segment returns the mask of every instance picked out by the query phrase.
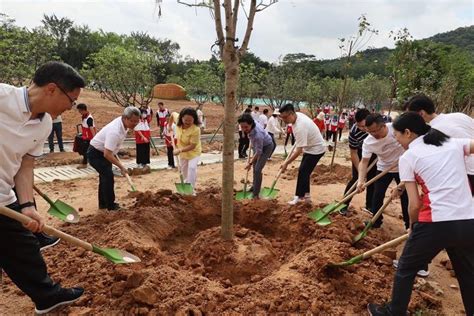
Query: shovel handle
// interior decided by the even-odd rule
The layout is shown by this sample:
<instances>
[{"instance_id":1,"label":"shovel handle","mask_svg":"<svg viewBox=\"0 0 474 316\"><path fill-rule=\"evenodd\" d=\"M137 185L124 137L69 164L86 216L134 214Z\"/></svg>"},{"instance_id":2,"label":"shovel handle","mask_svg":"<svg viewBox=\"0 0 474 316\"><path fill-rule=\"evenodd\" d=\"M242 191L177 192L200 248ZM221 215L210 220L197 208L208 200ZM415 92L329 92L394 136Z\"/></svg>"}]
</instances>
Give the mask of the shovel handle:
<instances>
[{"instance_id":1,"label":"shovel handle","mask_svg":"<svg viewBox=\"0 0 474 316\"><path fill-rule=\"evenodd\" d=\"M407 233L386 243L383 244L368 251L363 253L363 259L366 259L370 257L375 254L382 252L387 249L394 247L401 243L407 239L409 235Z\"/></svg>"},{"instance_id":2,"label":"shovel handle","mask_svg":"<svg viewBox=\"0 0 474 316\"><path fill-rule=\"evenodd\" d=\"M180 161L179 156L180 155L175 155L175 156L177 160L177 166L178 172L180 176L181 184L184 184L184 179L182 174ZM174 140L174 134L172 133L170 133L172 146L174 152L176 149L176 148Z\"/></svg>"},{"instance_id":3,"label":"shovel handle","mask_svg":"<svg viewBox=\"0 0 474 316\"><path fill-rule=\"evenodd\" d=\"M33 189L44 199L52 206L54 206L54 202L45 194L39 190L39 188L34 185L33 184Z\"/></svg>"},{"instance_id":4,"label":"shovel handle","mask_svg":"<svg viewBox=\"0 0 474 316\"><path fill-rule=\"evenodd\" d=\"M344 198L349 194L353 192L353 191L356 187L358 182L356 180L354 183L343 197ZM369 171L375 166L377 162L377 158L374 159L374 160L369 166L367 170L368 171Z\"/></svg>"},{"instance_id":5,"label":"shovel handle","mask_svg":"<svg viewBox=\"0 0 474 316\"><path fill-rule=\"evenodd\" d=\"M136 191L136 189L129 175L127 174L129 173L125 173L125 176L129 184L132 189L132 191ZM116 159L121 163L120 159L119 159L118 155L116 155Z\"/></svg>"},{"instance_id":6,"label":"shovel handle","mask_svg":"<svg viewBox=\"0 0 474 316\"><path fill-rule=\"evenodd\" d=\"M150 142L155 151L157 155L158 157L159 155L159 153L157 148L155 144L151 135L150 136Z\"/></svg>"},{"instance_id":7,"label":"shovel handle","mask_svg":"<svg viewBox=\"0 0 474 316\"><path fill-rule=\"evenodd\" d=\"M281 170L283 169L280 169L273 183L272 188L273 189L280 177L283 171ZM288 160L291 156L293 152L296 147L296 143L291 149L289 153L285 159L284 162L288 161Z\"/></svg>"},{"instance_id":8,"label":"shovel handle","mask_svg":"<svg viewBox=\"0 0 474 316\"><path fill-rule=\"evenodd\" d=\"M386 208L391 202L393 199L391 195L382 206L372 218L371 220L371 224L374 224L376 221L381 215ZM397 187L397 189L404 188L404 184L402 181Z\"/></svg>"},{"instance_id":9,"label":"shovel handle","mask_svg":"<svg viewBox=\"0 0 474 316\"><path fill-rule=\"evenodd\" d=\"M246 172L245 180L243 190L245 195L245 193L246 193L248 177L250 169L249 171L249 168ZM247 163L250 163L251 159L251 155L252 151L251 143L249 141L249 153Z\"/></svg>"},{"instance_id":10,"label":"shovel handle","mask_svg":"<svg viewBox=\"0 0 474 316\"><path fill-rule=\"evenodd\" d=\"M62 239L78 247L80 247L90 251L92 251L93 248L91 244L84 241L61 231L45 224L43 231L48 234ZM20 213L5 207L0 206L0 214L4 215L17 221L23 224L23 225L27 225L30 221L34 220L29 217Z\"/></svg>"}]
</instances>

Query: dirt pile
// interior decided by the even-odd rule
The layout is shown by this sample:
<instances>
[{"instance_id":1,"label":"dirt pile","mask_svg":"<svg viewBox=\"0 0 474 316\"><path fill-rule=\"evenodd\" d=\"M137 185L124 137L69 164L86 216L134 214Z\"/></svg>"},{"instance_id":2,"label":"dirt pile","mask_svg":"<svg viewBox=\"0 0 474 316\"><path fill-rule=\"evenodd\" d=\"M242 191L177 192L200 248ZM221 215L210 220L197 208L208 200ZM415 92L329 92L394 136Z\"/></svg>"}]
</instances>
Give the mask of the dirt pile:
<instances>
[{"instance_id":1,"label":"dirt pile","mask_svg":"<svg viewBox=\"0 0 474 316\"><path fill-rule=\"evenodd\" d=\"M35 168L44 167L52 167L66 165L74 164L78 164L82 163L82 157L78 153L72 152L53 152L55 153L50 153L43 156L35 160Z\"/></svg>"},{"instance_id":2,"label":"dirt pile","mask_svg":"<svg viewBox=\"0 0 474 316\"><path fill-rule=\"evenodd\" d=\"M351 178L352 172L350 167L341 165L336 163L333 166L332 172L329 165L325 165L323 164L317 165L315 169L311 175L311 183L316 185L337 183L346 182ZM298 168L293 168L286 171L282 178L288 180L293 180L297 178L298 172Z\"/></svg>"},{"instance_id":3,"label":"dirt pile","mask_svg":"<svg viewBox=\"0 0 474 316\"><path fill-rule=\"evenodd\" d=\"M151 173L151 169L149 165L146 165L146 166L139 168L141 167L133 168L128 168L127 170L129 175L131 176L142 175L146 174Z\"/></svg>"},{"instance_id":4,"label":"dirt pile","mask_svg":"<svg viewBox=\"0 0 474 316\"><path fill-rule=\"evenodd\" d=\"M156 315L182 313L202 314L207 313L305 313L309 311L316 314L325 313L337 315L362 313L368 301L382 302L389 298L394 272L390 256L380 254L357 265L335 270L325 269L326 263L343 261L388 240L383 230L374 230L354 248L350 245L351 237L363 227L364 214L352 213L348 216L334 215L330 226L320 227L306 215L312 208L307 205L292 207L273 201L252 201L236 202L234 206L234 227L235 237L231 242L220 239L220 187L205 189L195 197L181 196L166 190L136 194L134 207L118 212L101 212L95 215L82 217L80 225L64 225L61 229L102 246L124 249L140 257L141 263L130 265L114 265L97 255L87 253L80 249L69 249L64 242L45 255L52 277L66 286L79 284L86 288L85 296L68 312L107 315L113 314ZM415 290L410 310L430 307L432 295ZM14 289L9 283L7 289Z\"/></svg>"}]
</instances>

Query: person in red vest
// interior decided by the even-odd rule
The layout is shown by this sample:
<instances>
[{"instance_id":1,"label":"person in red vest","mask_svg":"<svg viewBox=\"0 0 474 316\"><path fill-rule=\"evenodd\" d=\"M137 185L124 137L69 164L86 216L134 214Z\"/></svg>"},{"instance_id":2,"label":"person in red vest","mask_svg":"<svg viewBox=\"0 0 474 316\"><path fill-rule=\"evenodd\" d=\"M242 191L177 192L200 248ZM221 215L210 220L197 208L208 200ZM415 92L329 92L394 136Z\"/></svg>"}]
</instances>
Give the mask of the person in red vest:
<instances>
[{"instance_id":1,"label":"person in red vest","mask_svg":"<svg viewBox=\"0 0 474 316\"><path fill-rule=\"evenodd\" d=\"M343 113L342 112L339 116L337 131L338 131L338 140L341 141L342 134L344 127L345 129L346 121L346 115Z\"/></svg>"},{"instance_id":2,"label":"person in red vest","mask_svg":"<svg viewBox=\"0 0 474 316\"><path fill-rule=\"evenodd\" d=\"M330 105L328 104L324 106L323 110L324 114L329 114L330 112Z\"/></svg>"},{"instance_id":3,"label":"person in red vest","mask_svg":"<svg viewBox=\"0 0 474 316\"><path fill-rule=\"evenodd\" d=\"M83 157L82 165L81 163L77 168L80 169L86 168L88 163L87 156L87 150L89 146L90 142L96 133L96 129L93 117L87 110L87 105L83 103L77 105L77 109L79 113L82 117L81 125L82 139L81 154Z\"/></svg>"},{"instance_id":4,"label":"person in red vest","mask_svg":"<svg viewBox=\"0 0 474 316\"><path fill-rule=\"evenodd\" d=\"M156 112L157 122L158 125L160 129L160 137L163 138L163 131L167 120L167 116L171 114L170 113L168 109L164 107L164 106L163 102L158 102L158 111Z\"/></svg>"},{"instance_id":5,"label":"person in red vest","mask_svg":"<svg viewBox=\"0 0 474 316\"><path fill-rule=\"evenodd\" d=\"M331 121L330 116L329 114L325 114L324 119L325 128L326 132L326 136L325 138L328 142L331 135L330 128L330 123Z\"/></svg>"},{"instance_id":6,"label":"person in red vest","mask_svg":"<svg viewBox=\"0 0 474 316\"><path fill-rule=\"evenodd\" d=\"M330 132L330 136L332 135L333 142L334 144L337 140L337 135L339 120L338 121L339 116L336 114L334 114L330 122L330 124L329 128L331 133Z\"/></svg>"},{"instance_id":7,"label":"person in red vest","mask_svg":"<svg viewBox=\"0 0 474 316\"><path fill-rule=\"evenodd\" d=\"M313 121L318 127L322 135L324 135L325 127L325 121L324 123L325 116L323 112L319 112L317 116L317 117L314 118Z\"/></svg>"},{"instance_id":8,"label":"person in red vest","mask_svg":"<svg viewBox=\"0 0 474 316\"><path fill-rule=\"evenodd\" d=\"M139 167L144 167L150 163L150 144L151 132L150 128L148 124L148 113L146 108L141 108L140 110L141 116L139 120L139 123L135 126L134 131L135 138L136 144L136 162Z\"/></svg>"}]
</instances>

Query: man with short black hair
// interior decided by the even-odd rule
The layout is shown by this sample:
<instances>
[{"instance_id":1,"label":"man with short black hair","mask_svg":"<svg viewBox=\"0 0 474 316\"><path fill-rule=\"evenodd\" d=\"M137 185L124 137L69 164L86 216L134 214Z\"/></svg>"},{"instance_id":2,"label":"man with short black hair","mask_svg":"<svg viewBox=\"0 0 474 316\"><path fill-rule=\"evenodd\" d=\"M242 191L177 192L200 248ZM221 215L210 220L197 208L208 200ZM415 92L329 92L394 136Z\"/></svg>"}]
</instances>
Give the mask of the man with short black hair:
<instances>
[{"instance_id":1,"label":"man with short black hair","mask_svg":"<svg viewBox=\"0 0 474 316\"><path fill-rule=\"evenodd\" d=\"M160 137L163 138L163 130L166 123L167 117L168 116L171 114L169 110L166 108L165 107L163 102L158 102L158 109L156 113L157 123L160 129Z\"/></svg>"},{"instance_id":2,"label":"man with short black hair","mask_svg":"<svg viewBox=\"0 0 474 316\"><path fill-rule=\"evenodd\" d=\"M90 142L96 133L96 129L94 121L92 115L88 112L87 105L83 103L77 105L77 109L81 117L81 135L82 141L80 150L80 154L84 157L82 163L76 168L81 169L86 168L88 163L87 158L87 152Z\"/></svg>"},{"instance_id":3,"label":"man with short black hair","mask_svg":"<svg viewBox=\"0 0 474 316\"><path fill-rule=\"evenodd\" d=\"M411 111L417 112L421 115L425 122L429 123L431 127L436 129L453 138L463 138L474 139L474 119L463 113L451 113L443 114L445 113L436 114L435 110L435 106L432 100L426 96L421 94L414 96L408 100L406 105L408 110ZM474 155L465 156L466 168L472 193L474 197Z\"/></svg>"},{"instance_id":4,"label":"man with short black hair","mask_svg":"<svg viewBox=\"0 0 474 316\"><path fill-rule=\"evenodd\" d=\"M261 114L259 110L259 107L257 106L255 106L254 109L255 110L251 112L252 119L253 118L257 123L259 120L260 114Z\"/></svg>"},{"instance_id":5,"label":"man with short black hair","mask_svg":"<svg viewBox=\"0 0 474 316\"><path fill-rule=\"evenodd\" d=\"M265 129L267 125L268 121L268 114L269 110L268 109L264 109L262 114L260 116L259 114L258 122L262 127L263 128Z\"/></svg>"},{"instance_id":6,"label":"man with short black hair","mask_svg":"<svg viewBox=\"0 0 474 316\"><path fill-rule=\"evenodd\" d=\"M139 109L132 106L125 108L122 116L118 117L108 124L97 133L91 141L87 154L90 164L99 174L99 178L98 199L99 209L107 209L113 211L121 210L119 204L115 203L114 182L114 176L112 170L112 164L116 165L124 176L128 173L126 169L116 156L122 144L126 137L128 129L133 130L139 122L141 113Z\"/></svg>"},{"instance_id":7,"label":"man with short black hair","mask_svg":"<svg viewBox=\"0 0 474 316\"><path fill-rule=\"evenodd\" d=\"M24 214L32 219L26 226L10 218L0 215L0 267L21 290L31 298L35 305L35 312L40 315L50 312L61 306L68 305L76 301L85 291L80 287L67 289L52 281L48 275L46 265L40 253L40 245L31 232L41 232L44 226L44 220L36 209L33 192L33 180L34 158L43 154L43 145L51 130L52 119L72 108L85 84L84 79L69 65L59 62L49 62L37 68L31 86L18 88L7 84L0 84L0 205Z\"/></svg>"},{"instance_id":8,"label":"man with short black hair","mask_svg":"<svg viewBox=\"0 0 474 316\"><path fill-rule=\"evenodd\" d=\"M325 152L324 141L319 129L309 117L300 112L296 113L292 104L287 104L280 108L280 118L287 124L291 124L296 141L295 145L296 147L292 154L280 167L283 172L287 169L288 165L303 153L303 157L298 172L297 184L294 199L288 203L292 205L302 202L311 202L310 193L310 176L319 161Z\"/></svg>"}]
</instances>

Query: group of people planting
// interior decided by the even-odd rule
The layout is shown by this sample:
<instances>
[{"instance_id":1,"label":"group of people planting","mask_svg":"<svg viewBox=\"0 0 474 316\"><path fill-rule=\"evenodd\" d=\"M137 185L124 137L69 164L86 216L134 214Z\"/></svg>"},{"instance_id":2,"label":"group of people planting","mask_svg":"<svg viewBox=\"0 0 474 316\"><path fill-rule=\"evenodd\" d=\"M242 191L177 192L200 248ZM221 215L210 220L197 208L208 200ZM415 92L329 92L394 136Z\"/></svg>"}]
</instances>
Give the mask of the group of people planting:
<instances>
[{"instance_id":1,"label":"group of people planting","mask_svg":"<svg viewBox=\"0 0 474 316\"><path fill-rule=\"evenodd\" d=\"M380 114L361 109L354 111L349 136L350 157L352 164L352 177L343 193L366 191L365 207L374 215L382 206L388 188L394 179L398 186L390 193L392 198L400 197L404 223L409 235L401 256L394 264L397 268L390 303L382 305L368 303L369 315L406 315L416 274L427 277L429 263L442 249L447 251L458 279L466 315L474 314L474 119L462 113L438 114L431 99L423 95L416 95L406 102L405 111L391 123ZM42 155L44 143L51 131L52 119L74 106L86 81L69 65L59 62L48 62L37 69L30 86L20 88L0 83L0 134L3 140L0 144L0 249L0 266L18 287L33 300L36 314L44 314L77 301L85 291L80 287L63 288L49 277L40 251L58 242L41 233L45 224L37 210L33 194L33 178L34 158ZM262 170L276 148L275 134L282 132L278 119L290 126L294 141L292 149L281 165L279 174L285 172L290 164L301 156L294 197L288 204L310 203L310 176L327 149L320 126L304 113L295 110L292 104L286 104L269 116L265 112L258 116L249 109L237 118L241 138L248 137L251 149L245 169L253 169L252 199L262 198ZM147 151L149 157L151 136L149 125L152 115L150 108L126 107L121 116L116 118L97 132L94 121L85 104L76 106L81 116L83 165L90 164L99 174L98 206L115 212L121 208L115 201L112 165L116 165L125 176L129 173L116 155L129 130L134 130L137 141L137 158L145 158L139 151ZM168 148L169 167L175 167L173 156L177 156L183 183L191 185L190 194L194 194L198 165L201 154L201 119L198 111L188 107L172 114L160 103L157 115L160 132ZM28 216L31 220L24 225L6 216L6 208ZM374 228L382 227L383 219L381 215L373 224ZM351 208L342 207L339 212L346 214ZM244 156L239 142L239 156ZM375 176L378 180L368 185Z\"/></svg>"}]
</instances>

